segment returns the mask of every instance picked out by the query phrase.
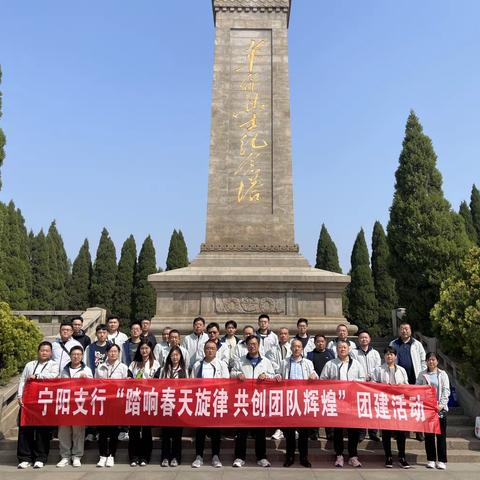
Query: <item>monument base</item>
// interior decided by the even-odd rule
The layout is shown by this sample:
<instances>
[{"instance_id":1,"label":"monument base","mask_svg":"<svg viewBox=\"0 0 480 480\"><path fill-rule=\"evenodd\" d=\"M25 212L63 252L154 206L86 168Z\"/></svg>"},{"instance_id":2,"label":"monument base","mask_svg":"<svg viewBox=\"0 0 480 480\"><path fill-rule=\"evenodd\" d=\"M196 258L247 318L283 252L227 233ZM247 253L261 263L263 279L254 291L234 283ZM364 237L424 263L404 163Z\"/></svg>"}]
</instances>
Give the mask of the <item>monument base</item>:
<instances>
[{"instance_id":1,"label":"monument base","mask_svg":"<svg viewBox=\"0 0 480 480\"><path fill-rule=\"evenodd\" d=\"M353 325L349 325L342 313L342 294L350 280L350 276L312 268L304 257L295 252L202 252L188 267L150 275L149 281L157 292L156 314L152 320L152 327L157 335L167 325L184 333L191 333L193 317L202 316L207 322L216 321L222 326L228 320L235 320L241 328L248 323L256 326L259 313L266 313L270 316L272 328L277 331L282 325L295 332L298 318L303 317L309 319L309 330L313 333L322 333L329 336L334 335L338 323L348 324L351 335L358 329Z\"/></svg>"}]
</instances>

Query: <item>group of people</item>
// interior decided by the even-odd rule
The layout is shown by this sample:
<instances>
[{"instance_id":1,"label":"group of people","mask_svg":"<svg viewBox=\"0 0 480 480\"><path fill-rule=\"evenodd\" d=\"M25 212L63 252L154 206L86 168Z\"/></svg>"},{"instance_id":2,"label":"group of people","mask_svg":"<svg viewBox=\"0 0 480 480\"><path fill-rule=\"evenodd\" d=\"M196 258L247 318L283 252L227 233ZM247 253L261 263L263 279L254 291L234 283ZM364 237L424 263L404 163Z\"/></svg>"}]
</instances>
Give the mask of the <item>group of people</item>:
<instances>
[{"instance_id":1,"label":"group of people","mask_svg":"<svg viewBox=\"0 0 480 480\"><path fill-rule=\"evenodd\" d=\"M383 362L378 351L372 348L370 334L364 330L358 332L358 346L348 338L348 327L343 324L338 325L335 338L328 343L324 335L309 336L307 319L300 318L297 323L297 332L292 338L287 328L280 328L278 335L272 331L269 315L261 314L256 328L248 324L243 329L243 338L237 337L237 323L232 320L225 323L225 335L221 338L219 324L213 321L207 325L202 316L193 319L193 331L182 340L178 330L165 327L159 343L150 330L151 324L148 319L130 324L130 337L119 331L119 318L111 315L106 324L96 326L96 342L83 332L83 321L80 316L60 325L59 336L54 342L43 341L39 344L37 359L26 364L20 379L17 401L22 408L24 387L27 379L62 378L145 379L219 378L258 379L373 381L386 384L410 384L433 385L437 393L441 434L424 434L428 468L445 469L447 460L446 443L446 415L450 390L448 376L438 368L438 357L432 352L426 354L421 343L412 336L411 326L407 323L400 324L399 335L383 352ZM58 435L61 457L56 467L80 467L86 438L91 441L98 435L99 458L97 468L114 466L118 440L127 440L130 466L145 466L152 460L152 431L150 426L104 426L94 429L81 426L58 426ZM24 426L19 428L18 445L18 468L42 468L47 461L52 428ZM311 468L308 456L308 439L318 433L299 425L295 428L277 429L271 438L286 438L285 468L294 464L297 442L300 465ZM243 467L246 461L247 441L249 433L254 437L257 464L263 468L271 465L267 457L266 428L241 428L236 431L233 467ZM220 458L222 432L220 428L198 428L195 433L196 456L191 466L196 469L203 465L206 435L211 439L211 465L216 468L223 467ZM162 427L161 467L177 467L182 461L182 427ZM393 468L391 437L396 437L400 468L411 468L406 459L406 432L382 430L382 439L386 468ZM362 467L358 455L358 443L368 432L355 428L347 428L348 465ZM335 453L335 467L344 467L344 428L326 429L327 437L332 440ZM369 439L380 442L377 430L368 430ZM417 439L423 441L423 434L417 432Z\"/></svg>"}]
</instances>

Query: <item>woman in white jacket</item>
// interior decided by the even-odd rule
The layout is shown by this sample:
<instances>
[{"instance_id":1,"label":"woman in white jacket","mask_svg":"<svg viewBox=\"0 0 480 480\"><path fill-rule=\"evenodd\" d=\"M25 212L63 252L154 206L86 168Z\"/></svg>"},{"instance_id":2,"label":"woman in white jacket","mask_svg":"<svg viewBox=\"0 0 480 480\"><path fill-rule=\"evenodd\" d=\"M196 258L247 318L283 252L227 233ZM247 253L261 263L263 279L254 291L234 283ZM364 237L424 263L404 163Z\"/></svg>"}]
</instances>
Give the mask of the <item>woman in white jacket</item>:
<instances>
[{"instance_id":1,"label":"woman in white jacket","mask_svg":"<svg viewBox=\"0 0 480 480\"><path fill-rule=\"evenodd\" d=\"M427 468L433 469L434 468L445 470L447 461L446 427L447 427L446 415L448 411L448 401L450 393L450 385L448 376L445 371L438 368L438 358L435 352L429 352L426 356L427 369L421 372L417 379L417 384L422 385L430 385L435 387L437 393L438 405L438 413L439 415L441 434L425 433L425 446L427 457Z\"/></svg>"},{"instance_id":2,"label":"woman in white jacket","mask_svg":"<svg viewBox=\"0 0 480 480\"><path fill-rule=\"evenodd\" d=\"M128 369L126 365L121 362L121 344L113 343L106 347L107 357L106 361L99 365L95 372L95 378L106 379L124 379L128 377ZM106 426L98 427L99 435L99 460L97 464L98 468L107 467L114 467L114 458L116 453L118 440L119 427L115 425L111 426Z\"/></svg>"},{"instance_id":3,"label":"woman in white jacket","mask_svg":"<svg viewBox=\"0 0 480 480\"><path fill-rule=\"evenodd\" d=\"M27 468L33 464L34 469L43 468L48 458L50 443L51 427L27 426L20 426L18 435L17 454L19 463L17 468L22 469ZM18 404L23 408L23 393L25 384L28 380L37 379L55 378L59 376L59 365L51 359L52 355L52 344L47 341L43 341L38 345L37 354L37 360L32 361L27 363L20 377L18 392Z\"/></svg>"}]
</instances>

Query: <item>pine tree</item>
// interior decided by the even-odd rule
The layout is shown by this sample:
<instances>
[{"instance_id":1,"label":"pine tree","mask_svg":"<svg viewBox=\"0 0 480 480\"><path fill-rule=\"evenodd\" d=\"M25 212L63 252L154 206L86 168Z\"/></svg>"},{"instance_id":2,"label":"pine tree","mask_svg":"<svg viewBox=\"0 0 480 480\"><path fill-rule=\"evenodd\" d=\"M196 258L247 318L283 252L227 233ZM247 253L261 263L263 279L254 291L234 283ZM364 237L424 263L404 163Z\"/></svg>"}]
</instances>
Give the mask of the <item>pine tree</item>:
<instances>
[{"instance_id":1,"label":"pine tree","mask_svg":"<svg viewBox=\"0 0 480 480\"><path fill-rule=\"evenodd\" d=\"M93 269L91 289L91 301L92 305L111 310L113 303L113 296L115 288L115 281L117 269L115 246L109 235L105 227L102 232Z\"/></svg>"},{"instance_id":2,"label":"pine tree","mask_svg":"<svg viewBox=\"0 0 480 480\"><path fill-rule=\"evenodd\" d=\"M372 237L372 254L371 258L372 272L375 290L375 294L378 304L378 333L384 335L391 334L391 310L397 307L397 297L395 287L395 282L388 270L389 262L389 251L385 233L381 223L377 221L374 225Z\"/></svg>"},{"instance_id":3,"label":"pine tree","mask_svg":"<svg viewBox=\"0 0 480 480\"><path fill-rule=\"evenodd\" d=\"M452 211L450 205L443 195L441 174L436 167L436 156L430 138L423 133L423 129L416 115L411 111L407 122L404 141L396 176L395 190L387 232L391 263L390 271L395 280L400 305L407 308L407 316L416 330L420 330L427 334L431 332L430 311L438 299L441 281L446 277L449 269L455 267L466 252L470 243L466 234L463 221L460 216Z\"/></svg>"},{"instance_id":4,"label":"pine tree","mask_svg":"<svg viewBox=\"0 0 480 480\"><path fill-rule=\"evenodd\" d=\"M154 288L148 283L148 275L151 274L156 273L156 259L154 246L150 236L148 236L145 240L140 251L138 259L138 265L134 291L135 307L135 317L138 321L144 318L150 318L155 314L156 306L156 294Z\"/></svg>"},{"instance_id":5,"label":"pine tree","mask_svg":"<svg viewBox=\"0 0 480 480\"><path fill-rule=\"evenodd\" d=\"M472 214L468 205L465 201L462 201L460 205L459 211L459 215L463 218L465 225L465 229L467 234L469 238L473 244L478 244L478 237L477 232L473 223Z\"/></svg>"},{"instance_id":6,"label":"pine tree","mask_svg":"<svg viewBox=\"0 0 480 480\"><path fill-rule=\"evenodd\" d=\"M7 231L6 227L7 223L7 207L0 201L0 301L7 301L9 296L9 290L6 281L6 259L7 251L6 253Z\"/></svg>"},{"instance_id":7,"label":"pine tree","mask_svg":"<svg viewBox=\"0 0 480 480\"><path fill-rule=\"evenodd\" d=\"M5 159L5 150L4 148L6 143L6 139L2 128L0 126L0 168L2 167L4 159ZM2 93L0 89L0 120L2 116ZM1 85L2 78L2 74L1 65L0 67L0 83ZM1 173L0 176L0 189L1 191L2 184Z\"/></svg>"},{"instance_id":8,"label":"pine tree","mask_svg":"<svg viewBox=\"0 0 480 480\"><path fill-rule=\"evenodd\" d=\"M86 238L73 264L71 277L67 288L69 307L73 310L84 310L89 307L92 276L93 271L91 257L89 250L89 243Z\"/></svg>"},{"instance_id":9,"label":"pine tree","mask_svg":"<svg viewBox=\"0 0 480 480\"><path fill-rule=\"evenodd\" d=\"M477 233L478 242L480 242L480 193L475 184L472 187L471 195L470 208L473 224Z\"/></svg>"},{"instance_id":10,"label":"pine tree","mask_svg":"<svg viewBox=\"0 0 480 480\"><path fill-rule=\"evenodd\" d=\"M37 236L31 236L30 244L31 248L30 253L30 257L32 273L32 289L30 305L31 309L36 310L52 310L53 308L50 302L52 297L50 289L49 264L49 252L46 237L42 229Z\"/></svg>"},{"instance_id":11,"label":"pine tree","mask_svg":"<svg viewBox=\"0 0 480 480\"><path fill-rule=\"evenodd\" d=\"M368 250L363 229L361 229L355 241L351 256L351 281L348 291L349 299L348 306L350 319L361 328L368 329L372 335L377 334L378 304L375 295L374 285L370 266Z\"/></svg>"},{"instance_id":12,"label":"pine tree","mask_svg":"<svg viewBox=\"0 0 480 480\"><path fill-rule=\"evenodd\" d=\"M66 309L68 304L67 297L67 286L69 279L69 265L67 256L62 239L57 229L55 220L50 225L46 238L48 249L49 270L51 302L51 308L55 310L62 310Z\"/></svg>"},{"instance_id":13,"label":"pine tree","mask_svg":"<svg viewBox=\"0 0 480 480\"><path fill-rule=\"evenodd\" d=\"M171 236L168 254L166 262L166 269L167 271L188 266L188 254L187 249L183 235L180 229L178 232L174 230Z\"/></svg>"},{"instance_id":14,"label":"pine tree","mask_svg":"<svg viewBox=\"0 0 480 480\"><path fill-rule=\"evenodd\" d=\"M1 259L2 264L0 270L2 277L1 288L3 289L2 298L8 302L12 308L22 310L27 309L30 303L30 299L32 283L30 261L30 248L28 236L23 217L21 211L15 207L12 200L7 207L2 207L3 226L0 239Z\"/></svg>"},{"instance_id":15,"label":"pine tree","mask_svg":"<svg viewBox=\"0 0 480 480\"><path fill-rule=\"evenodd\" d=\"M128 239L124 242L121 252L121 256L118 265L113 304L113 312L123 320L129 321L132 316L134 296L133 298L135 277L137 266L137 257L136 244L133 235L130 235Z\"/></svg>"},{"instance_id":16,"label":"pine tree","mask_svg":"<svg viewBox=\"0 0 480 480\"><path fill-rule=\"evenodd\" d=\"M330 236L324 224L322 225L317 246L316 264L315 268L338 273L342 273L339 263L337 248Z\"/></svg>"}]
</instances>

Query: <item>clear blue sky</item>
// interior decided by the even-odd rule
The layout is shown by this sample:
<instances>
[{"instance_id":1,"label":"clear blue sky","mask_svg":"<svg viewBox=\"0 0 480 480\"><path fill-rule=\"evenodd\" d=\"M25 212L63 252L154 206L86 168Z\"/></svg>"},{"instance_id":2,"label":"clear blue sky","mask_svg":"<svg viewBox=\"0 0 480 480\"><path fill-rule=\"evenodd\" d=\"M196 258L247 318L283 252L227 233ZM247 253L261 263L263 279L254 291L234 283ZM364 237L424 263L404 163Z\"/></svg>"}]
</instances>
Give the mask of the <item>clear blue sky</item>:
<instances>
[{"instance_id":1,"label":"clear blue sky","mask_svg":"<svg viewBox=\"0 0 480 480\"><path fill-rule=\"evenodd\" d=\"M172 228L183 229L192 259L198 252L205 230L214 31L210 0L120 0L44 1L4 0L0 2L0 60L3 72L3 116L1 124L7 136L7 156L2 172L4 186L0 198L5 202L13 198L35 233L55 219L72 261L86 236L94 256L103 225L107 227L119 251L124 240L132 233L139 249L147 233L153 236L159 265L163 267ZM370 245L373 223L378 219L386 228L394 187L394 177L408 113L414 108L434 145L444 181L444 193L456 210L463 199L469 200L472 183L480 184L480 3L476 0L293 0L289 38L296 239L304 255L313 263L321 223L325 223L339 250L342 269L349 270L352 245L360 228L364 227Z\"/></svg>"}]
</instances>

